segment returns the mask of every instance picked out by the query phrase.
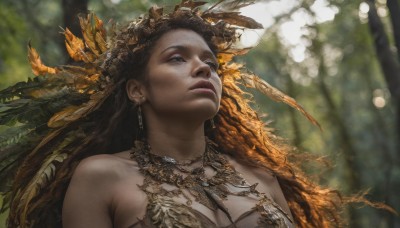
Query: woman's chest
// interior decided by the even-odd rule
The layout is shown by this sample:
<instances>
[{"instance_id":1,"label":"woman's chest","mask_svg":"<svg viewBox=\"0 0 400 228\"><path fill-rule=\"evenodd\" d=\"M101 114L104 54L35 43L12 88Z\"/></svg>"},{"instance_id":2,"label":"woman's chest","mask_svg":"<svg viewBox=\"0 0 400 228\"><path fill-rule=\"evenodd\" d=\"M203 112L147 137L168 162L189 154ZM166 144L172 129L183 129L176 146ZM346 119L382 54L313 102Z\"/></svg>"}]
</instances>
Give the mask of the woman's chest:
<instances>
[{"instance_id":1,"label":"woman's chest","mask_svg":"<svg viewBox=\"0 0 400 228\"><path fill-rule=\"evenodd\" d=\"M218 205L214 208L210 208L199 202L192 195L188 189L181 189L180 194L172 195L165 192L157 192L153 194L146 193L136 186L130 184L126 184L123 189L120 189L114 203L114 227L208 227L268 227L266 222L277 225L269 227L287 227L287 220L279 207L263 195L267 201L262 202L262 197L250 195L244 196L229 195L225 199L214 203ZM163 186L167 191L171 191L175 189L170 186Z\"/></svg>"}]
</instances>

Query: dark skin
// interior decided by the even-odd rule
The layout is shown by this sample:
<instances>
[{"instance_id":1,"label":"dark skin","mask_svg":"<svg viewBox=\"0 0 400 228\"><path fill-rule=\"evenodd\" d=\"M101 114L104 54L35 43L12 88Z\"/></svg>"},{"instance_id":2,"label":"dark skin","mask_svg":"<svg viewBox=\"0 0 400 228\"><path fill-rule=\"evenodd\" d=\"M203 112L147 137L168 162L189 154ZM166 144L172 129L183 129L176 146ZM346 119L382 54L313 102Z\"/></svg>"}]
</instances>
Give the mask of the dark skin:
<instances>
[{"instance_id":1,"label":"dark skin","mask_svg":"<svg viewBox=\"0 0 400 228\"><path fill-rule=\"evenodd\" d=\"M217 72L217 60L206 43L199 35L192 31L183 29L178 29L165 33L156 43L146 69L146 83L142 83L136 80L130 80L127 84L126 90L130 99L142 107L147 135L147 139L152 148L152 154L165 155L180 160L194 159L203 154L205 150L204 123L218 112L221 96L222 84ZM112 155L96 155L83 160L78 166L74 173L66 194L63 207L63 227L69 228L90 227L106 228L113 227L129 227L145 215L147 202L146 194L137 186L142 183L144 178L136 162L130 158L130 150ZM264 193L281 206L289 214L291 214L278 182L274 177L263 170L245 166L226 156L229 162L244 178L249 183L259 183L257 190ZM233 219L250 210L254 205L254 200L238 200L229 196L225 203ZM229 225L229 220L219 212L214 212L195 202L192 207L202 213L219 226ZM207 86L198 86L200 82L206 82Z\"/></svg>"}]
</instances>

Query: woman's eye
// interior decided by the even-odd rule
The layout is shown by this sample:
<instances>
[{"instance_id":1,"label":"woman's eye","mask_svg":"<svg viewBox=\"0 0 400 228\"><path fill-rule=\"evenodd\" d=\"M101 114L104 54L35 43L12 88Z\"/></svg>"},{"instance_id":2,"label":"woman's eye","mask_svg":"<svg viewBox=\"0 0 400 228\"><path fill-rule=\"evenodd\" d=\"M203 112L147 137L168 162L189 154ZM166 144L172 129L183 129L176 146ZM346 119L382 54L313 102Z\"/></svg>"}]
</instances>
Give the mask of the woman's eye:
<instances>
[{"instance_id":1,"label":"woman's eye","mask_svg":"<svg viewBox=\"0 0 400 228\"><path fill-rule=\"evenodd\" d=\"M179 56L174 56L170 58L169 61L172 62L184 62L185 60L183 57Z\"/></svg>"},{"instance_id":2,"label":"woman's eye","mask_svg":"<svg viewBox=\"0 0 400 228\"><path fill-rule=\"evenodd\" d=\"M214 63L216 62L210 61L206 61L204 62L212 68L210 69L217 70L218 68L218 64Z\"/></svg>"}]
</instances>

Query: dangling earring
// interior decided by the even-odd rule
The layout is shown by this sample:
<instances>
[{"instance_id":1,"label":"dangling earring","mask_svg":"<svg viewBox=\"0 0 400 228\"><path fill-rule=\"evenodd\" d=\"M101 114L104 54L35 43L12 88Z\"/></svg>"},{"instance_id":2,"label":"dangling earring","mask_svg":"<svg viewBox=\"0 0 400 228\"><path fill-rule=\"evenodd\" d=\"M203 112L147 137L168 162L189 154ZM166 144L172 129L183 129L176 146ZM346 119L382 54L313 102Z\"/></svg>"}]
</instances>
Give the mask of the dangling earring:
<instances>
[{"instance_id":1,"label":"dangling earring","mask_svg":"<svg viewBox=\"0 0 400 228\"><path fill-rule=\"evenodd\" d=\"M216 127L214 121L213 117L212 119L211 117L210 122L212 129L215 129Z\"/></svg>"},{"instance_id":2,"label":"dangling earring","mask_svg":"<svg viewBox=\"0 0 400 228\"><path fill-rule=\"evenodd\" d=\"M139 104L137 111L138 119L139 128L142 132L144 130L143 121L141 106Z\"/></svg>"}]
</instances>

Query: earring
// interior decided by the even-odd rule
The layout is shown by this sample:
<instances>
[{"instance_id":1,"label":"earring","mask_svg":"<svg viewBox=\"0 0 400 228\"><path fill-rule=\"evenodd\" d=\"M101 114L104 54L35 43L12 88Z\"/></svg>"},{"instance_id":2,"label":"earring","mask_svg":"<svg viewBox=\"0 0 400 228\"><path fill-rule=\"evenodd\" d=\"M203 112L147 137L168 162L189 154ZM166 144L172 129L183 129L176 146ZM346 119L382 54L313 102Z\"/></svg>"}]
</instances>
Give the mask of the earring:
<instances>
[{"instance_id":1,"label":"earring","mask_svg":"<svg viewBox=\"0 0 400 228\"><path fill-rule=\"evenodd\" d=\"M144 130L143 121L141 106L139 104L137 111L138 119L139 128L142 132Z\"/></svg>"},{"instance_id":2,"label":"earring","mask_svg":"<svg viewBox=\"0 0 400 228\"><path fill-rule=\"evenodd\" d=\"M215 129L216 127L214 121L213 117L212 119L211 117L210 122L212 129Z\"/></svg>"}]
</instances>

